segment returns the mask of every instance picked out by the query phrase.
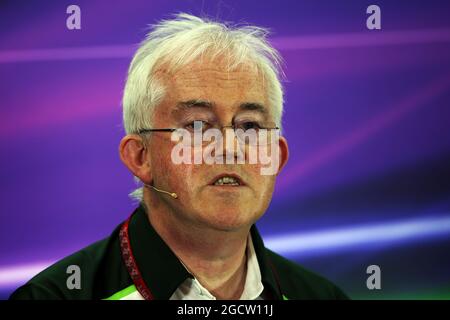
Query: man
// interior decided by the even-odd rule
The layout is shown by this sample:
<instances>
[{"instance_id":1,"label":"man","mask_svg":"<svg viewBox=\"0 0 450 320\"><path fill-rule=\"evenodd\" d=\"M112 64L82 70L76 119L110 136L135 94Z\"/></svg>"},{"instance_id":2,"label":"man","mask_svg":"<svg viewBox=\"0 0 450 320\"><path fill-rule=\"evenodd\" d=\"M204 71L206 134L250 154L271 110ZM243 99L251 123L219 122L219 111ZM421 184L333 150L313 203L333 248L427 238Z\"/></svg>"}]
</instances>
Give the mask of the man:
<instances>
[{"instance_id":1,"label":"man","mask_svg":"<svg viewBox=\"0 0 450 320\"><path fill-rule=\"evenodd\" d=\"M62 260L36 276L12 295L12 299L288 299L339 299L347 297L332 283L266 249L254 224L266 211L272 196L276 176L288 160L288 145L286 139L279 135L283 103L283 95L279 71L279 55L265 39L266 30L255 27L235 27L185 14L178 14L174 19L163 21L154 27L133 58L129 71L123 99L125 135L120 144L120 159L144 187L132 192L141 202L135 212L108 237ZM81 271L78 288L66 272L69 266L76 266Z\"/></svg>"}]
</instances>

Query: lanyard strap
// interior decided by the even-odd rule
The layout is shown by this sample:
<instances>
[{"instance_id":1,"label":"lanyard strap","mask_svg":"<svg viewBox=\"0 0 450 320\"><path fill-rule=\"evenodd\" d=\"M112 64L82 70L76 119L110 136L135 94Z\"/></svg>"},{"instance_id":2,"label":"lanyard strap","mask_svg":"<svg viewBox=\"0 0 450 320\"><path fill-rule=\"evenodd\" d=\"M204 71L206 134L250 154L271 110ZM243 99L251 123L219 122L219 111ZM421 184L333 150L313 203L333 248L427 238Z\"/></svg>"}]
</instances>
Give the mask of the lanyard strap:
<instances>
[{"instance_id":1,"label":"lanyard strap","mask_svg":"<svg viewBox=\"0 0 450 320\"><path fill-rule=\"evenodd\" d=\"M122 224L120 229L119 236L120 246L122 258L124 262L128 272L136 288L145 300L155 300L150 290L146 284L138 267L132 251L129 235L129 223L131 219L132 215Z\"/></svg>"}]
</instances>

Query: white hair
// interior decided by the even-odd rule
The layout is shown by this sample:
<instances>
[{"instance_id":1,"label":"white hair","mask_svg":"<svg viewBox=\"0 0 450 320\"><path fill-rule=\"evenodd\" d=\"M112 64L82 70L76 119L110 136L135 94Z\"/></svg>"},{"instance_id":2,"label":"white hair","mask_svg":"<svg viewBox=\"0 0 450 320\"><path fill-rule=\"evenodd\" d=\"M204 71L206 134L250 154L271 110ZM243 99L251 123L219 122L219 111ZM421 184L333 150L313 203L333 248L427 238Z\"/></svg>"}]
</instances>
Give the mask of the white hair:
<instances>
[{"instance_id":1,"label":"white hair","mask_svg":"<svg viewBox=\"0 0 450 320\"><path fill-rule=\"evenodd\" d=\"M281 56L267 41L268 30L260 27L245 25L233 25L191 15L184 13L178 13L173 19L161 21L152 27L145 40L141 43L132 60L129 68L123 96L123 117L124 127L127 134L136 133L143 128L152 128L153 109L163 100L166 89L154 73L163 63L172 73L207 54L213 59L219 56L227 56L229 63L227 67L230 71L242 66L253 68L262 75L267 85L268 100L273 109L275 121L280 128L283 109L283 89L281 83L281 78L283 74L281 67ZM133 198L142 202L143 194L142 188L138 188L129 195ZM141 181L135 177L136 183Z\"/></svg>"}]
</instances>

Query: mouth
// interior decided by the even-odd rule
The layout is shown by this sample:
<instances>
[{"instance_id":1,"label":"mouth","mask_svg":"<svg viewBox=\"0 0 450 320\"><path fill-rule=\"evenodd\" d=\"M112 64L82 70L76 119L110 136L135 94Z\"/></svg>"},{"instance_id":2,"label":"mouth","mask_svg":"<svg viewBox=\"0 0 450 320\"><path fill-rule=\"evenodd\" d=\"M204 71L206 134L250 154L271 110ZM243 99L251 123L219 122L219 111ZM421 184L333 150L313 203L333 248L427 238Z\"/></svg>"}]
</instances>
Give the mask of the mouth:
<instances>
[{"instance_id":1,"label":"mouth","mask_svg":"<svg viewBox=\"0 0 450 320\"><path fill-rule=\"evenodd\" d=\"M219 175L212 179L210 183L208 184L211 186L219 186L232 187L236 187L245 186L246 185L240 176L239 176L235 174L228 174L224 173Z\"/></svg>"}]
</instances>

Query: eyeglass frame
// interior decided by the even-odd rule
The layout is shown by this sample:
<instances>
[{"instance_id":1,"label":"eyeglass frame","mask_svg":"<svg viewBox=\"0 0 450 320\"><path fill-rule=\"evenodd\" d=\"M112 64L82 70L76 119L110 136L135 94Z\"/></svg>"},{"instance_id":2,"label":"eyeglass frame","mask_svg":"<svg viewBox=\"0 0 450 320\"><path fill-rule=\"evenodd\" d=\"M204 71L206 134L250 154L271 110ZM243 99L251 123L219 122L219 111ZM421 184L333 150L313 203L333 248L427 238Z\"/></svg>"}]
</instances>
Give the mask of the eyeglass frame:
<instances>
[{"instance_id":1,"label":"eyeglass frame","mask_svg":"<svg viewBox=\"0 0 450 320\"><path fill-rule=\"evenodd\" d=\"M137 134L144 134L154 132L174 132L180 129L182 129L186 130L188 129L180 128L151 128L153 129L147 128L149 129L142 129L137 132ZM220 127L220 131L222 132L224 128L231 128L234 130L233 131L238 139L239 140L238 135L237 137L236 132L237 128L233 125L225 125L227 126L222 126ZM258 128L259 131L259 129L270 130L280 130L280 127L276 126L277 127L270 127ZM217 129L219 128L214 128Z\"/></svg>"}]
</instances>

